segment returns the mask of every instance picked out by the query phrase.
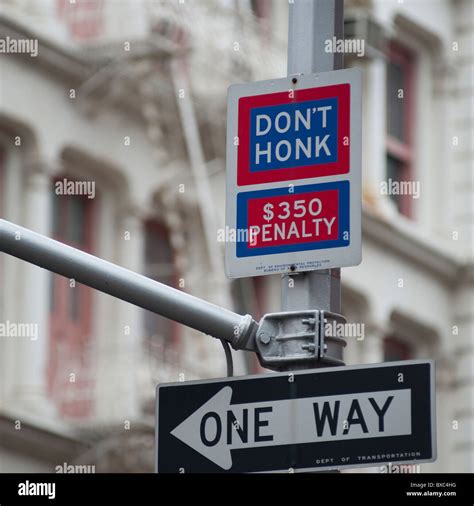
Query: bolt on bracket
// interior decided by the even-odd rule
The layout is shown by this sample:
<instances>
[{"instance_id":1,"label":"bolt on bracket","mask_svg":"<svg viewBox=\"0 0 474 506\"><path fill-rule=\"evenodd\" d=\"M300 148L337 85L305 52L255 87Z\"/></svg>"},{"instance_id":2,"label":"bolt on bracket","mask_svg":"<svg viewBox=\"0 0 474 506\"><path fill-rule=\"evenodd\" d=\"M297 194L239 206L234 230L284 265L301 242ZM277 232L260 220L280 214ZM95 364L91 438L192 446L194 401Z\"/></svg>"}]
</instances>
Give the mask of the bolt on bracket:
<instances>
[{"instance_id":1,"label":"bolt on bracket","mask_svg":"<svg viewBox=\"0 0 474 506\"><path fill-rule=\"evenodd\" d=\"M346 320L342 315L328 311L311 310L297 311L273 313L266 314L260 322L257 330L255 342L260 363L264 367L276 370L284 369L290 365L305 367L319 367L329 365L344 365L342 358L342 351L346 344L344 337L340 336L340 332L333 330L339 328L337 324L344 324Z\"/></svg>"}]
</instances>

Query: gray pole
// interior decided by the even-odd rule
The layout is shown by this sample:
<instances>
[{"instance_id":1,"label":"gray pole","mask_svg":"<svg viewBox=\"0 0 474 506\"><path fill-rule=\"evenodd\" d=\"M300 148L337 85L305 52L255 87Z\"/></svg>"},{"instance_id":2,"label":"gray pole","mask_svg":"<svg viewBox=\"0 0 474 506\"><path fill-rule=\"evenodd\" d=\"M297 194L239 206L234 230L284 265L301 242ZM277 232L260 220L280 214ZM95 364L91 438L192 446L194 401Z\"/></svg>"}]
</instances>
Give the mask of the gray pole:
<instances>
[{"instance_id":1,"label":"gray pole","mask_svg":"<svg viewBox=\"0 0 474 506\"><path fill-rule=\"evenodd\" d=\"M6 221L0 219L0 250L8 254L69 278L73 278L78 282L188 326L209 335L229 341L235 349L254 350L254 336L257 324L250 315L242 316L143 276L116 265Z\"/></svg>"},{"instance_id":2,"label":"gray pole","mask_svg":"<svg viewBox=\"0 0 474 506\"><path fill-rule=\"evenodd\" d=\"M326 40L334 38L343 39L343 0L295 0L289 4L288 65L288 75L293 76L342 69L343 65L343 53L326 53L324 49ZM297 311L309 309L317 309L340 314L340 269L334 269L282 275L282 311ZM335 346L331 354L342 361L342 346ZM290 363L287 369L291 370L294 366Z\"/></svg>"}]
</instances>

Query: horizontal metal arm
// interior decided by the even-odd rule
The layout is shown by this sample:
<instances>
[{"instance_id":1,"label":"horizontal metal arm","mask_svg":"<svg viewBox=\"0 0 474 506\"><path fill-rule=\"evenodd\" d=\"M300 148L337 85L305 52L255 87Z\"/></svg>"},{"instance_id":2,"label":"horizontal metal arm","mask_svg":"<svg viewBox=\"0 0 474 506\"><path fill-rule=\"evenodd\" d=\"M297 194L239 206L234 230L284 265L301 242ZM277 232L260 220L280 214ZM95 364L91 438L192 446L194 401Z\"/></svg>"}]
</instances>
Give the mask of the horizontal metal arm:
<instances>
[{"instance_id":1,"label":"horizontal metal arm","mask_svg":"<svg viewBox=\"0 0 474 506\"><path fill-rule=\"evenodd\" d=\"M0 220L0 250L6 253L66 277L73 278L78 282L188 326L209 335L227 340L236 349L255 350L254 338L257 327L255 320L249 315L242 316L193 296L71 247L4 220Z\"/></svg>"}]
</instances>

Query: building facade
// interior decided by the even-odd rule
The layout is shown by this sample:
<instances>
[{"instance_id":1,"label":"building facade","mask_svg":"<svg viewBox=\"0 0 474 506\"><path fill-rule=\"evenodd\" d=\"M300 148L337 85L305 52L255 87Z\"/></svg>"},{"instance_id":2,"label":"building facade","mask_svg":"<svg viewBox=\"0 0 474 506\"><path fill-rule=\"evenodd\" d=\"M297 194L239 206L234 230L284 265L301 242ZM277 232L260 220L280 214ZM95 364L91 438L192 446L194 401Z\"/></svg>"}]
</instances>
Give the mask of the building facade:
<instances>
[{"instance_id":1,"label":"building facade","mask_svg":"<svg viewBox=\"0 0 474 506\"><path fill-rule=\"evenodd\" d=\"M4 0L0 12L0 40L5 40L0 55L0 214L4 218L192 294L257 318L280 309L278 275L232 281L225 279L219 230L224 229L226 89L232 83L280 77L286 74L287 2L274 0L139 1L127 0ZM356 0L345 2L345 38L355 43L345 55L346 65L363 68L363 263L342 271L342 306L348 321L360 325L361 333L349 338L344 358L350 364L433 357L436 363L438 461L410 470L474 472L474 180L473 157L474 121L474 14L471 0ZM145 311L3 254L0 258L0 471L55 471L59 465L91 465L98 471L149 471L153 470L154 394L156 383L225 376L225 359L219 342ZM237 374L263 372L253 356L234 352ZM394 472L389 466L369 470Z\"/></svg>"}]
</instances>

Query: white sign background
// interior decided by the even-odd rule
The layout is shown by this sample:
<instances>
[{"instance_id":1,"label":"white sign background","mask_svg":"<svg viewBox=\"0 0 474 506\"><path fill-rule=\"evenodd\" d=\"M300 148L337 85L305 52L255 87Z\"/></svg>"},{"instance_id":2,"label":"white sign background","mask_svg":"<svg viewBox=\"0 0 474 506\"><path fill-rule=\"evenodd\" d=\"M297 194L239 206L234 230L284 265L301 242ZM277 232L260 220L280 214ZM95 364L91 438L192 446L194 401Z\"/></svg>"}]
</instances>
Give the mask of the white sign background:
<instances>
[{"instance_id":1,"label":"white sign background","mask_svg":"<svg viewBox=\"0 0 474 506\"><path fill-rule=\"evenodd\" d=\"M358 265L361 261L361 170L362 120L361 83L362 75L360 69L347 69L308 75L301 75L284 78L229 86L228 92L226 174L226 223L227 237L225 251L225 264L227 277L233 278L282 273L307 271ZM241 186L237 186L237 147L235 140L238 136L238 107L240 98L281 92L342 84L350 84L350 169L348 173L329 176L315 177ZM229 240L237 237L237 193L266 189L285 188L339 181L350 181L350 245L342 247L240 257L236 256L236 242ZM291 81L294 77L298 78L296 85Z\"/></svg>"}]
</instances>

